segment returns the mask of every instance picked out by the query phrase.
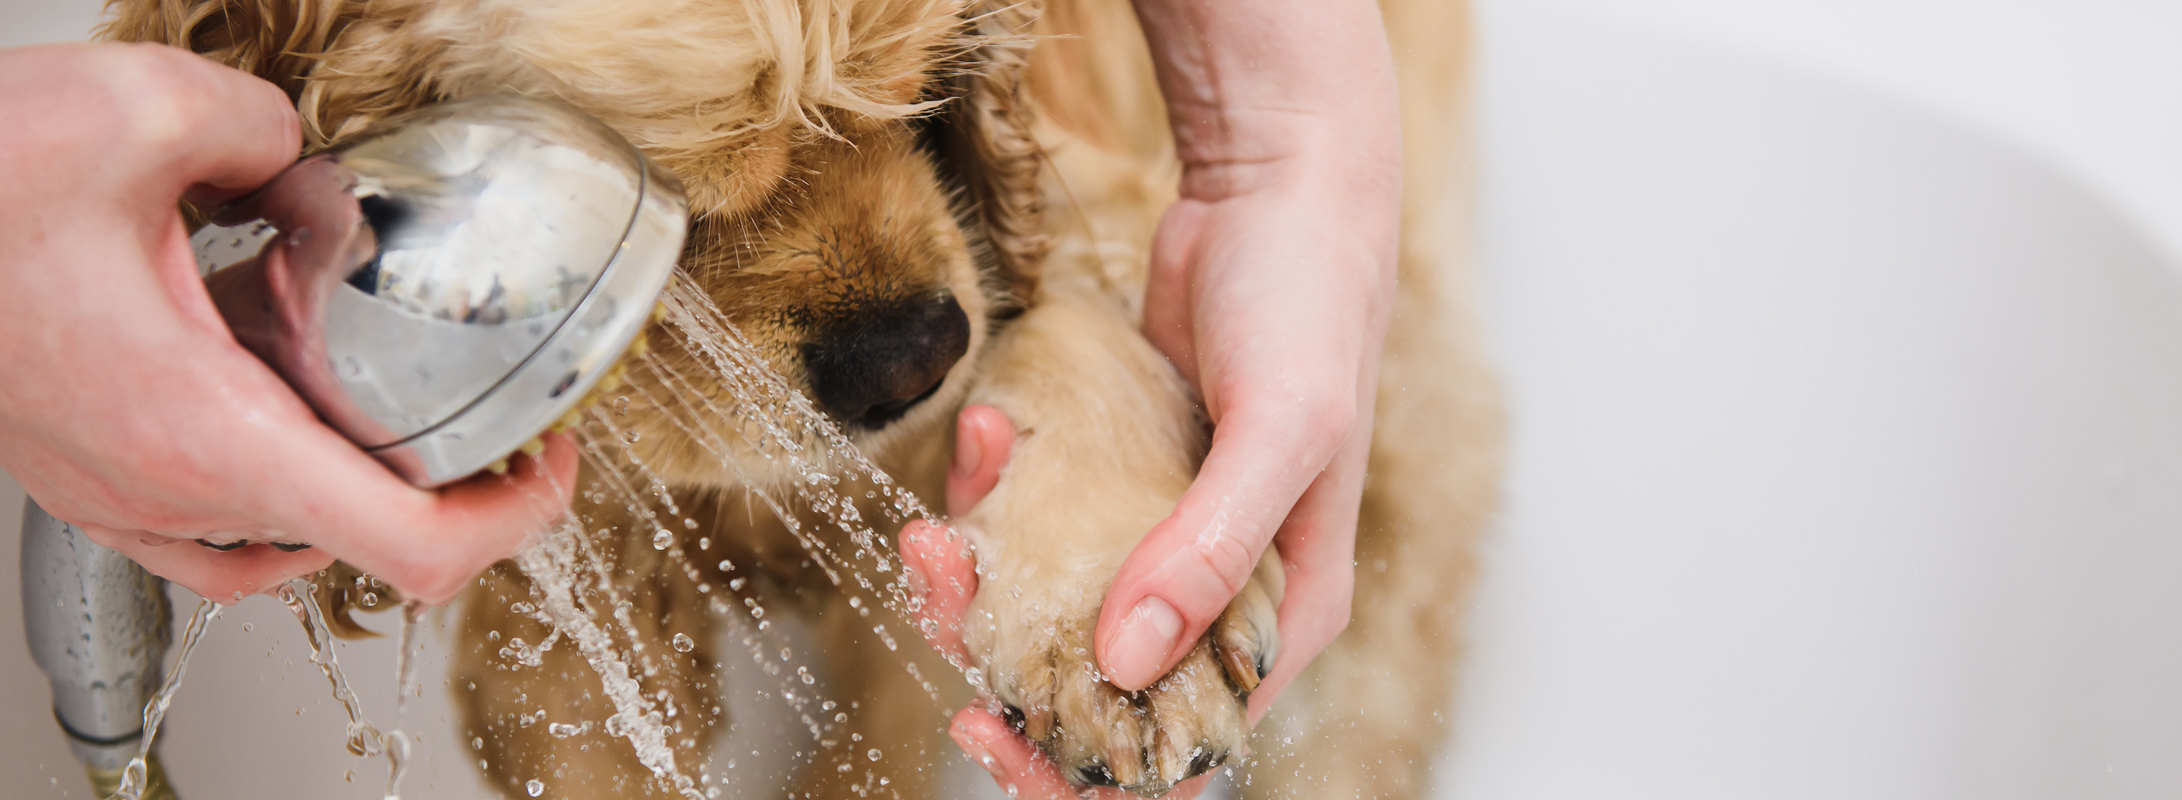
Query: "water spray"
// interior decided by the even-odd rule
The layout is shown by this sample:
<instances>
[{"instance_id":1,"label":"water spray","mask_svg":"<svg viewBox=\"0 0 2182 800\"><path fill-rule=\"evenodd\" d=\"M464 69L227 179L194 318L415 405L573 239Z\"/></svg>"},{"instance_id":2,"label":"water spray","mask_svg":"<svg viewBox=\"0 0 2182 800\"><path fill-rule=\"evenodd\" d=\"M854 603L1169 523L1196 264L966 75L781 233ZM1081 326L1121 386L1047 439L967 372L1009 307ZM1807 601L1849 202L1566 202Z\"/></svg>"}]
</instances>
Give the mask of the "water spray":
<instances>
[{"instance_id":1,"label":"water spray","mask_svg":"<svg viewBox=\"0 0 2182 800\"><path fill-rule=\"evenodd\" d=\"M301 159L261 188L220 210L192 239L212 298L239 342L275 370L330 425L415 487L432 489L484 471L502 471L515 452L539 453L539 435L577 420L594 390L613 391L624 352L638 352L687 232L687 205L680 184L605 125L562 106L509 96L450 101L389 118L335 149ZM52 680L57 720L95 780L120 769L143 741L142 712L157 686L171 628L162 582L27 502L23 535L26 622L33 656ZM161 782L142 797L172 796Z\"/></svg>"}]
</instances>

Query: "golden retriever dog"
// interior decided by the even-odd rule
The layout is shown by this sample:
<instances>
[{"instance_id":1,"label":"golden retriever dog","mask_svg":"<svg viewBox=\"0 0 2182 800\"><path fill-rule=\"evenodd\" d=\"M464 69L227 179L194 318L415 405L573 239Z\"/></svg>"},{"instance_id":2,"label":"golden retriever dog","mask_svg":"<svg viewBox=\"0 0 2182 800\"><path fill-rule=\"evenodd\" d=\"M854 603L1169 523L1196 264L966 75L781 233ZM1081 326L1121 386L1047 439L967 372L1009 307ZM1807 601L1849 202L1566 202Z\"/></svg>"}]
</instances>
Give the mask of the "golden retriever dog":
<instances>
[{"instance_id":1,"label":"golden retriever dog","mask_svg":"<svg viewBox=\"0 0 2182 800\"><path fill-rule=\"evenodd\" d=\"M1179 173L1146 46L1126 0L114 0L107 38L182 46L285 87L303 117L308 150L332 146L387 115L448 98L501 92L551 98L598 117L683 181L694 216L680 267L791 386L807 395L864 451L924 498L941 496L956 412L969 402L997 406L1017 426L1018 442L998 488L967 517L985 578L965 634L985 692L1081 786L1110 785L1153 797L1238 755L1236 782L1245 797L1396 798L1419 796L1446 735L1473 544L1495 501L1500 435L1495 385L1477 344L1460 245L1465 13L1458 0L1383 0L1403 87L1407 168L1400 270L1357 544L1354 618L1252 735L1243 701L1277 654L1281 571L1272 557L1180 666L1143 693L1120 693L1096 674L1088 642L1100 599L1125 554L1181 497L1209 440L1192 391L1137 329L1151 237ZM830 705L803 718L819 744L798 751L795 797L934 796L946 713L971 695L933 655L896 644L806 545L855 550L816 518L775 516L759 495L795 480L758 451L708 451L671 408L710 408L728 389L672 336L653 333L653 355L684 379L636 369L616 423L681 523L667 526L594 488L617 467L593 459L577 489L587 548L623 600L613 609L646 698L658 701L676 762L700 766L735 719L714 682L750 609L782 610L809 620L815 645L803 648ZM604 723L614 711L577 647L538 647L556 634L521 607L537 595L520 572L503 564L466 598L452 691L489 782L515 798L537 779L556 797L613 798L664 789Z\"/></svg>"}]
</instances>

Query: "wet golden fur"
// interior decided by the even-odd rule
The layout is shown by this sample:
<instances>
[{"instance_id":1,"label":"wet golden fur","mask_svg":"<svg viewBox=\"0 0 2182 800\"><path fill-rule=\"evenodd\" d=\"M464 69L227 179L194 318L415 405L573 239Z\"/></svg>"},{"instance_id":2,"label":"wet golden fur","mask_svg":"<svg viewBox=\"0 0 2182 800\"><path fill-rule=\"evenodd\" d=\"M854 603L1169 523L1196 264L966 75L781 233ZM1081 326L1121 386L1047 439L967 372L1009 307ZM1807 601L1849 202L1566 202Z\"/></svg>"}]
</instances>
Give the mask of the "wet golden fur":
<instances>
[{"instance_id":1,"label":"wet golden fur","mask_svg":"<svg viewBox=\"0 0 2182 800\"><path fill-rule=\"evenodd\" d=\"M1178 175L1156 86L1129 5L1118 0L1059 0L1021 5L949 0L116 0L109 38L183 45L276 82L296 99L312 149L337 142L383 115L440 99L495 91L553 97L601 118L684 180L696 215L683 265L792 385L808 389L801 348L875 306L950 293L971 321L969 350L928 401L855 440L924 498L940 497L954 412L967 401L994 403L1009 413L1024 439L999 489L974 515L997 586L1042 586L1027 599L987 590L969 636L1003 700L1026 704L1026 727L1068 764L1112 763L1116 781L1155 788L1175 776L1191 744L1242 737L1236 659L1266 647L1279 570L1262 576L1176 673L1139 700L1144 716L1113 718L1111 688L1068 674L1086 664L1088 628L1116 560L1179 496L1204 444L1186 389L1135 331L1150 237ZM1500 448L1496 390L1477 343L1460 237L1465 9L1442 0L1384 0L1403 87L1406 165L1400 295L1389 334L1358 544L1353 625L1294 685L1256 736L1247 797L1417 797L1446 731L1472 547L1493 506ZM880 776L899 797L930 796L940 713L772 516L737 486L779 476L733 474L640 402L627 419L697 530L677 532L696 570L676 568L620 509L579 501L627 598L647 683L680 710L671 742L688 764L725 728L712 677L725 616L711 610L726 588L813 620L827 694L859 709L822 735L860 743L819 754L800 780L808 797L862 796ZM514 798L529 777L548 776L557 796L614 797L649 780L626 747L598 728L562 739L524 717L600 721L610 713L574 648L558 647L524 668L499 653L506 640L543 641L549 632L507 605L531 596L527 583L503 567L471 595L455 689L493 783ZM637 386L639 397L718 394L689 355L665 346L659 357L700 379L690 386ZM899 756L837 773L840 754L869 747ZM698 642L686 655L665 645L677 633ZM949 668L918 655L925 676Z\"/></svg>"}]
</instances>

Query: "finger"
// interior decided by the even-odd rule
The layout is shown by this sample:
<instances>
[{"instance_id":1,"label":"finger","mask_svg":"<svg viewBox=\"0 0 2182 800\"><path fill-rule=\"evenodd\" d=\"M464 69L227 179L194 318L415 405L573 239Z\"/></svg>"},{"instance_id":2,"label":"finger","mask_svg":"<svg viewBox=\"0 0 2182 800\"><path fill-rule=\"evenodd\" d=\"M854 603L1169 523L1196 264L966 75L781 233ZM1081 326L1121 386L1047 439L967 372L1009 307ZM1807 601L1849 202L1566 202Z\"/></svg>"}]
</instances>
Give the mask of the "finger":
<instances>
[{"instance_id":1,"label":"finger","mask_svg":"<svg viewBox=\"0 0 2182 800\"><path fill-rule=\"evenodd\" d=\"M1218 426L1202 470L1173 512L1136 545L1119 571L1102 605L1096 641L1101 668L1113 683L1127 691L1141 690L1171 668L1226 607L1245 584L1284 518L1342 445L1355 418L1343 408L1298 409L1301 415L1261 412L1262 405L1236 407Z\"/></svg>"},{"instance_id":2,"label":"finger","mask_svg":"<svg viewBox=\"0 0 2182 800\"><path fill-rule=\"evenodd\" d=\"M1155 234L1144 300L1141 328L1149 341L1166 356L1189 386L1199 384L1195 331L1190 312L1193 303L1189 268L1196 258L1196 249L1211 207L1195 200L1183 199L1172 204L1162 216Z\"/></svg>"},{"instance_id":3,"label":"finger","mask_svg":"<svg viewBox=\"0 0 2182 800\"><path fill-rule=\"evenodd\" d=\"M900 535L900 551L904 569L913 589L923 599L916 612L916 624L929 642L952 662L960 664L967 658L962 636L962 623L978 585L974 556L960 535L946 528L918 520L906 525Z\"/></svg>"},{"instance_id":4,"label":"finger","mask_svg":"<svg viewBox=\"0 0 2182 800\"><path fill-rule=\"evenodd\" d=\"M997 784L1012 796L1032 800L1073 800L1080 795L1061 775L1057 767L1027 739L1015 733L999 716L973 705L957 713L949 728L950 737L977 763L992 775ZM1114 800L1131 796L1114 789L1098 789L1088 794L1089 797Z\"/></svg>"},{"instance_id":5,"label":"finger","mask_svg":"<svg viewBox=\"0 0 2182 800\"><path fill-rule=\"evenodd\" d=\"M506 475L482 474L432 493L419 493L396 480L382 468L379 474L410 494L402 510L354 507L312 517L329 528L322 541L313 541L347 562L397 587L407 598L434 605L451 599L469 580L496 561L509 556L564 515L576 476L578 457L576 445L563 434L544 435L545 448L539 455L514 458ZM361 528L359 522L392 521Z\"/></svg>"},{"instance_id":6,"label":"finger","mask_svg":"<svg viewBox=\"0 0 2182 800\"><path fill-rule=\"evenodd\" d=\"M301 145L300 123L291 101L279 87L242 71L226 67L177 48L140 43L118 58L128 65L112 75L109 87L134 107L124 110L124 131L153 175L171 182L168 199L187 191L189 201L207 209L265 183L296 159Z\"/></svg>"},{"instance_id":7,"label":"finger","mask_svg":"<svg viewBox=\"0 0 2182 800\"><path fill-rule=\"evenodd\" d=\"M513 458L507 475L482 474L440 491L438 512L451 530L468 535L452 563L443 569L425 569L410 579L423 587L413 596L432 604L446 601L494 562L511 556L566 515L579 467L579 448L566 434L547 434L541 437L546 448L537 455Z\"/></svg>"},{"instance_id":8,"label":"finger","mask_svg":"<svg viewBox=\"0 0 2182 800\"><path fill-rule=\"evenodd\" d=\"M958 416L957 433L954 456L949 472L946 501L948 513L957 516L966 514L991 491L999 479L999 471L1008 461L1015 435L1013 426L1004 413L991 406L973 405L964 408Z\"/></svg>"},{"instance_id":9,"label":"finger","mask_svg":"<svg viewBox=\"0 0 2182 800\"><path fill-rule=\"evenodd\" d=\"M1285 572L1285 588L1278 613L1281 648L1274 665L1249 698L1249 718L1254 726L1291 682L1346 628L1350 621L1355 579L1355 537L1364 473L1370 445L1369 435L1355 436L1307 491L1276 534L1275 545ZM1370 430L1368 421L1359 429Z\"/></svg>"},{"instance_id":10,"label":"finger","mask_svg":"<svg viewBox=\"0 0 2182 800\"><path fill-rule=\"evenodd\" d=\"M333 562L334 556L315 549L288 553L265 544L254 544L224 552L207 548L187 540L138 531L118 531L100 526L82 525L78 526L94 542L124 554L154 574L180 585L201 596L223 604L233 603L244 596L273 589L289 579L323 569Z\"/></svg>"}]
</instances>

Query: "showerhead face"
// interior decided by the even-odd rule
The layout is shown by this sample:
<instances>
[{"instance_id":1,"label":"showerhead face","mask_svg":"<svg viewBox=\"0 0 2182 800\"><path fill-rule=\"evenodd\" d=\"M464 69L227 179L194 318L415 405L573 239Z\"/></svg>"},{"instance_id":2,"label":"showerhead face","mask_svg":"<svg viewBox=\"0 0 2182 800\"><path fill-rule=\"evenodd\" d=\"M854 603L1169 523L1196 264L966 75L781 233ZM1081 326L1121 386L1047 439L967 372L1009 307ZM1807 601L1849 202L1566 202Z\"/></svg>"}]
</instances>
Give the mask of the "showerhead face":
<instances>
[{"instance_id":1,"label":"showerhead face","mask_svg":"<svg viewBox=\"0 0 2182 800\"><path fill-rule=\"evenodd\" d=\"M247 197L215 214L212 224L193 237L215 302L240 342L272 366L331 425L413 484L429 489L494 466L563 417L608 373L644 328L671 273L686 230L687 208L680 185L611 130L574 110L536 100L490 97L447 102L388 119L339 149L305 158ZM220 250L250 255L223 266Z\"/></svg>"}]
</instances>

